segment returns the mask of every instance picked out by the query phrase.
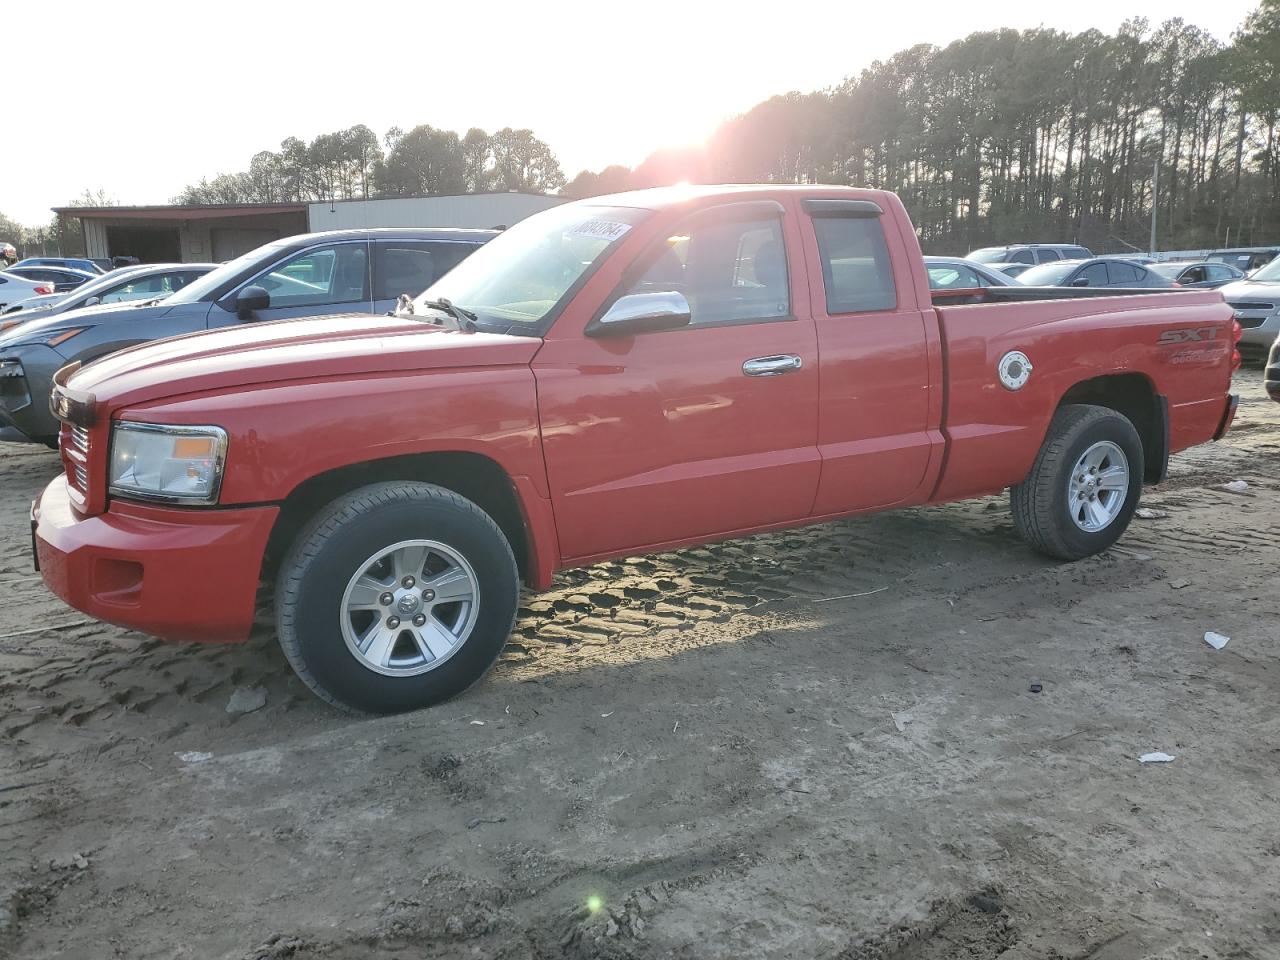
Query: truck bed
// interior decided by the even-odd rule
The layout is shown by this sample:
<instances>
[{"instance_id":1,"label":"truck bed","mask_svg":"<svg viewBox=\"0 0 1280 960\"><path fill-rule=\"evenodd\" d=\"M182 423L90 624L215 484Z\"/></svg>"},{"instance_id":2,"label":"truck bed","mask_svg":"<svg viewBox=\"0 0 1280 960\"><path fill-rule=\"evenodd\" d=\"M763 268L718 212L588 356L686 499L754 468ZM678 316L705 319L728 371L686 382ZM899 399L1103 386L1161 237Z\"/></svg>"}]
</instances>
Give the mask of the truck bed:
<instances>
[{"instance_id":1,"label":"truck bed","mask_svg":"<svg viewBox=\"0 0 1280 960\"><path fill-rule=\"evenodd\" d=\"M933 500L945 500L979 494L1017 483L1027 474L1060 397L1077 384L1104 376L1124 376L1168 405L1169 452L1212 439L1222 415L1222 402L1230 380L1233 314L1218 292L1179 289L1031 288L983 288L980 301L936 306L943 358L945 400L942 429L949 441L947 462ZM1034 369L1028 384L1019 391L1004 390L991 376L1004 353L1017 350L1026 353Z\"/></svg>"}]
</instances>

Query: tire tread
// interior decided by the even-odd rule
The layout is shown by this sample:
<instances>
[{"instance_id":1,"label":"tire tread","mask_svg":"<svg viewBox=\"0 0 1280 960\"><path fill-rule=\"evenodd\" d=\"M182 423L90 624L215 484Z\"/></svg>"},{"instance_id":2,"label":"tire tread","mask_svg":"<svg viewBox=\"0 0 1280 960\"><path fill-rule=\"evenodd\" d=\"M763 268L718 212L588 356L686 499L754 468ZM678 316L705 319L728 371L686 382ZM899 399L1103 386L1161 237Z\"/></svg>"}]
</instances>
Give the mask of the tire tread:
<instances>
[{"instance_id":1,"label":"tire tread","mask_svg":"<svg viewBox=\"0 0 1280 960\"><path fill-rule=\"evenodd\" d=\"M299 678L315 695L340 710L353 714L365 713L334 697L315 677L306 665L301 649L302 641L296 630L295 615L297 595L310 565L340 528L349 523L357 522L366 513L379 507L411 501L449 505L472 515L491 528L510 553L510 545L496 522L474 502L451 490L434 484L417 481L385 481L364 486L339 497L320 510L299 532L281 564L277 582L276 603L278 642L287 660ZM513 554L510 561L514 570L515 562Z\"/></svg>"},{"instance_id":2,"label":"tire tread","mask_svg":"<svg viewBox=\"0 0 1280 960\"><path fill-rule=\"evenodd\" d=\"M1080 558L1061 535L1055 514L1056 487L1060 484L1064 460L1067 451L1080 435L1096 423L1112 418L1126 419L1114 409L1096 405L1068 404L1060 407L1052 418L1046 437L1025 480L1010 489L1011 508L1016 531L1037 551L1057 559L1074 560Z\"/></svg>"}]
</instances>

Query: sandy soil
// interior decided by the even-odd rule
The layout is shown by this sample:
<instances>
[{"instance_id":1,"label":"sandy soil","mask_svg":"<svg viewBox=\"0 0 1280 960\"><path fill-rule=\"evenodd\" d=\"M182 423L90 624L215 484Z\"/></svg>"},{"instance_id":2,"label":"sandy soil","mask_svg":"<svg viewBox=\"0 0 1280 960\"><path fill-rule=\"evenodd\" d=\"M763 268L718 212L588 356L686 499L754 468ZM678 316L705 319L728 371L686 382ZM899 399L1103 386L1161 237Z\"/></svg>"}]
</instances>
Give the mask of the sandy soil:
<instances>
[{"instance_id":1,"label":"sandy soil","mask_svg":"<svg viewBox=\"0 0 1280 960\"><path fill-rule=\"evenodd\" d=\"M462 698L429 712L377 721L342 717L312 698L288 670L265 621L246 646L174 647L87 620L49 595L29 570L25 506L58 467L52 452L8 445L0 456L0 952L23 958L527 958L843 958L847 960L1280 958L1280 647L1275 604L1280 551L1280 407L1265 399L1256 366L1237 377L1243 407L1230 438L1175 457L1170 480L1144 498L1160 515L1136 521L1117 549L1073 566L1043 561L1015 539L1003 497L904 512L572 572L551 593L527 597L513 642L490 677ZM267 704L248 715L225 711L233 690L263 687ZM1148 750L1177 755L1171 764L1138 764ZM1221 652L1204 644L1206 629L1232 637ZM1235 478L1249 482L1244 495L1221 489Z\"/></svg>"}]
</instances>

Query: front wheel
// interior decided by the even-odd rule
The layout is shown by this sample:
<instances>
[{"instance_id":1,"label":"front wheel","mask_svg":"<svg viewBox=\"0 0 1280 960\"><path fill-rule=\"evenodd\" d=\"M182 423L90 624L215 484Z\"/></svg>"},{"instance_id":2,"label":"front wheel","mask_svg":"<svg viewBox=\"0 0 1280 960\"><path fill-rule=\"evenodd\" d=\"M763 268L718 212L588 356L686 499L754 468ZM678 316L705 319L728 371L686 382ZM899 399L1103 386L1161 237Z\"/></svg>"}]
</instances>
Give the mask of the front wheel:
<instances>
[{"instance_id":1,"label":"front wheel","mask_svg":"<svg viewBox=\"0 0 1280 960\"><path fill-rule=\"evenodd\" d=\"M1046 438L1025 481L1011 488L1012 513L1017 531L1038 551L1057 559L1076 560L1101 552L1115 543L1127 527L1138 504L1144 471L1143 444L1131 421L1113 409L1090 405L1065 405L1056 412Z\"/></svg>"},{"instance_id":2,"label":"front wheel","mask_svg":"<svg viewBox=\"0 0 1280 960\"><path fill-rule=\"evenodd\" d=\"M377 483L354 491L329 504L302 531L280 567L277 589L277 622L280 645L296 673L315 693L334 705L371 713L391 713L430 706L460 693L479 679L496 659L510 633L519 597L518 571L509 544L495 522L474 503L449 490L424 482Z\"/></svg>"}]
</instances>

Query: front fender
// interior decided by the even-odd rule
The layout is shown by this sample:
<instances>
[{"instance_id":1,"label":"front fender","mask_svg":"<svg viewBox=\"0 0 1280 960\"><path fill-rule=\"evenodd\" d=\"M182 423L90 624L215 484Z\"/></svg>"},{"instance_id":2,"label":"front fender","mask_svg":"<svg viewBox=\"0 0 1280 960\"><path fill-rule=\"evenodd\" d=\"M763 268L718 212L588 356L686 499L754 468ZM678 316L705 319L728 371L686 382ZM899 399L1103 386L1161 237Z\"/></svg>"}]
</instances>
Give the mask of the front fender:
<instances>
[{"instance_id":1,"label":"front fender","mask_svg":"<svg viewBox=\"0 0 1280 960\"><path fill-rule=\"evenodd\" d=\"M469 452L489 457L512 477L527 477L539 497L548 497L537 416L535 384L529 367L486 367L287 382L177 397L112 412L114 418L160 423L217 425L227 431L229 441L220 502L221 506L281 502L310 477L345 467L400 456L438 452Z\"/></svg>"}]
</instances>

